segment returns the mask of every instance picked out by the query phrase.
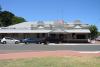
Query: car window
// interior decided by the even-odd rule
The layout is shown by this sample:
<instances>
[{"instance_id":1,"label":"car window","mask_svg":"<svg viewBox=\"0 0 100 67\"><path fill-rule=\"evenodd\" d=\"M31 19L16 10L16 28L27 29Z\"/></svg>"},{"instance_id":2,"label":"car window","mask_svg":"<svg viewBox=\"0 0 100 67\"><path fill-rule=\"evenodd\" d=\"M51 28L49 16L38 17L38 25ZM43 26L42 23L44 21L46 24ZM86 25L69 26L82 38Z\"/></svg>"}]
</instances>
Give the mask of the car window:
<instances>
[{"instance_id":1,"label":"car window","mask_svg":"<svg viewBox=\"0 0 100 67\"><path fill-rule=\"evenodd\" d=\"M31 38L27 38L26 40L33 40Z\"/></svg>"},{"instance_id":2,"label":"car window","mask_svg":"<svg viewBox=\"0 0 100 67\"><path fill-rule=\"evenodd\" d=\"M13 40L13 38L8 37L5 39Z\"/></svg>"}]
</instances>

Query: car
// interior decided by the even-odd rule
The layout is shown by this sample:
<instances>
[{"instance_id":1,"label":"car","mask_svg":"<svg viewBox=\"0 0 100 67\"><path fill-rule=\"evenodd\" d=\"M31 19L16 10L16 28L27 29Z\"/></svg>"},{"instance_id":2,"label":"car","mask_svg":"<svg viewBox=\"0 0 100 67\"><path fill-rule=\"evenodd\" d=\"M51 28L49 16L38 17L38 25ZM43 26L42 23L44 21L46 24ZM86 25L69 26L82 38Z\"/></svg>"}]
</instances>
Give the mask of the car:
<instances>
[{"instance_id":1,"label":"car","mask_svg":"<svg viewBox=\"0 0 100 67\"><path fill-rule=\"evenodd\" d=\"M34 43L39 44L44 43L44 39L42 38L24 38L26 39L21 39L20 42L23 43L27 44L30 43Z\"/></svg>"},{"instance_id":2,"label":"car","mask_svg":"<svg viewBox=\"0 0 100 67\"><path fill-rule=\"evenodd\" d=\"M1 39L1 43L4 44L9 43L13 43L17 44L21 42L20 41L16 39L9 37L5 37Z\"/></svg>"},{"instance_id":3,"label":"car","mask_svg":"<svg viewBox=\"0 0 100 67\"><path fill-rule=\"evenodd\" d=\"M100 41L100 36L99 36L94 40Z\"/></svg>"},{"instance_id":4,"label":"car","mask_svg":"<svg viewBox=\"0 0 100 67\"><path fill-rule=\"evenodd\" d=\"M58 38L51 37L47 37L47 39L46 37L44 42L45 44L52 43L59 43L61 40Z\"/></svg>"},{"instance_id":5,"label":"car","mask_svg":"<svg viewBox=\"0 0 100 67\"><path fill-rule=\"evenodd\" d=\"M0 42L1 44L1 39L3 38L0 38Z\"/></svg>"}]
</instances>

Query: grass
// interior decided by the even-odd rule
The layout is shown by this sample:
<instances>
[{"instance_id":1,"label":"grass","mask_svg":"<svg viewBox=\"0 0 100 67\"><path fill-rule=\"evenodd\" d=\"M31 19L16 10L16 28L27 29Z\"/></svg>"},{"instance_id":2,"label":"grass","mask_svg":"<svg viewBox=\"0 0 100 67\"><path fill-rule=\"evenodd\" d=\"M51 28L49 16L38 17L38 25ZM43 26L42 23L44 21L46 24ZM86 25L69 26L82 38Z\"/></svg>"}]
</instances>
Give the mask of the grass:
<instances>
[{"instance_id":1,"label":"grass","mask_svg":"<svg viewBox=\"0 0 100 67\"><path fill-rule=\"evenodd\" d=\"M0 67L100 67L100 57L43 57L45 58L41 57L43 58L38 58L24 59L10 60L0 60Z\"/></svg>"}]
</instances>

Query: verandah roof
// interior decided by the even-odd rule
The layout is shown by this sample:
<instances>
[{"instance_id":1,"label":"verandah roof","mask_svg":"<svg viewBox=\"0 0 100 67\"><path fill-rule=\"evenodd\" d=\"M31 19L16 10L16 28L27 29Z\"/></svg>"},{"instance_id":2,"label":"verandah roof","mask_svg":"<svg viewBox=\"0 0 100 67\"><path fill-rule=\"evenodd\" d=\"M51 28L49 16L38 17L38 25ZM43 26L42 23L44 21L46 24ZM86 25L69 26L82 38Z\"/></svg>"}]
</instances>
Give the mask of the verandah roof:
<instances>
[{"instance_id":1,"label":"verandah roof","mask_svg":"<svg viewBox=\"0 0 100 67\"><path fill-rule=\"evenodd\" d=\"M90 33L90 30L88 29L69 29L64 31L67 31L65 32L72 33Z\"/></svg>"},{"instance_id":2,"label":"verandah roof","mask_svg":"<svg viewBox=\"0 0 100 67\"><path fill-rule=\"evenodd\" d=\"M73 29L63 30L59 29L58 31L58 29L54 30L42 30L44 29L38 30L30 30L24 29L25 30L20 29L22 30L17 29L19 30L15 29L0 29L0 33L90 33L90 30L88 29Z\"/></svg>"},{"instance_id":3,"label":"verandah roof","mask_svg":"<svg viewBox=\"0 0 100 67\"><path fill-rule=\"evenodd\" d=\"M0 33L46 33L50 32L50 30L0 30Z\"/></svg>"}]
</instances>

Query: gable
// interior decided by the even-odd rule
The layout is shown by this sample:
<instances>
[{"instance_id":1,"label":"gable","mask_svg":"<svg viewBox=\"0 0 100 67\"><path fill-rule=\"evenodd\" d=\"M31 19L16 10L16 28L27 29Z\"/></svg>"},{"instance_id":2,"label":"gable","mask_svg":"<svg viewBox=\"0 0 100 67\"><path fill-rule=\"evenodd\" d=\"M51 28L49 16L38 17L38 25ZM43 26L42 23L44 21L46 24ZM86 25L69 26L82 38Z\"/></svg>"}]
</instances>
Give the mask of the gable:
<instances>
[{"instance_id":1,"label":"gable","mask_svg":"<svg viewBox=\"0 0 100 67\"><path fill-rule=\"evenodd\" d=\"M79 25L77 25L73 28L83 28Z\"/></svg>"}]
</instances>

